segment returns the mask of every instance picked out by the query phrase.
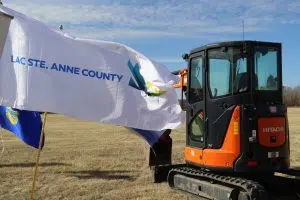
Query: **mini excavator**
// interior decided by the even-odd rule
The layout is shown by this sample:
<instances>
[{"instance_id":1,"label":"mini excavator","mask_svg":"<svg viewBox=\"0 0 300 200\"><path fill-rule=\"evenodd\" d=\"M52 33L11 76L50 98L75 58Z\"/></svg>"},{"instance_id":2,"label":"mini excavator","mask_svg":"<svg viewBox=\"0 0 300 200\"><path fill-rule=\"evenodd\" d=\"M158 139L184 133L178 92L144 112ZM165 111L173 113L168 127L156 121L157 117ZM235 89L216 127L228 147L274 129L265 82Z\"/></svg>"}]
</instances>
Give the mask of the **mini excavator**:
<instances>
[{"instance_id":1,"label":"mini excavator","mask_svg":"<svg viewBox=\"0 0 300 200\"><path fill-rule=\"evenodd\" d=\"M186 146L184 150L185 165L171 165L172 140L170 136L171 131L167 130L150 151L149 165L153 173L154 182L167 181L170 187L181 190L210 199L223 200L260 200L271 199L268 190L272 184L278 187L273 190L282 190L287 186L287 192L291 190L295 192L294 196L299 198L300 185L296 179L288 182L284 176L275 175L280 173L292 176L299 176L299 171L290 168L290 154L289 131L287 113L287 106L283 104L282 83L282 57L281 44L277 43L254 41L232 41L212 44L191 50L189 54L184 54L183 59L187 61L189 67L172 73L181 77L180 82L173 87L182 89L182 100L184 92L186 99L185 105L186 117Z\"/></svg>"}]
</instances>

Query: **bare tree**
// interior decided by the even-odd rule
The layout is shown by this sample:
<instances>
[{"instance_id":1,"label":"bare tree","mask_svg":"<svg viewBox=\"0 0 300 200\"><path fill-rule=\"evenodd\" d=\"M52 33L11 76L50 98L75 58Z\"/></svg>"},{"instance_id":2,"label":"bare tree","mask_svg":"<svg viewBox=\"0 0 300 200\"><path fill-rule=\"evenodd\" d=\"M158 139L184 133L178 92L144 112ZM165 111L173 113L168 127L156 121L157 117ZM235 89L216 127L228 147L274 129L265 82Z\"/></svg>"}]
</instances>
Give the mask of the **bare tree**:
<instances>
[{"instance_id":1,"label":"bare tree","mask_svg":"<svg viewBox=\"0 0 300 200\"><path fill-rule=\"evenodd\" d=\"M283 99L284 103L288 106L294 106L292 107L300 106L300 86L292 87L285 86L284 88L283 86Z\"/></svg>"}]
</instances>

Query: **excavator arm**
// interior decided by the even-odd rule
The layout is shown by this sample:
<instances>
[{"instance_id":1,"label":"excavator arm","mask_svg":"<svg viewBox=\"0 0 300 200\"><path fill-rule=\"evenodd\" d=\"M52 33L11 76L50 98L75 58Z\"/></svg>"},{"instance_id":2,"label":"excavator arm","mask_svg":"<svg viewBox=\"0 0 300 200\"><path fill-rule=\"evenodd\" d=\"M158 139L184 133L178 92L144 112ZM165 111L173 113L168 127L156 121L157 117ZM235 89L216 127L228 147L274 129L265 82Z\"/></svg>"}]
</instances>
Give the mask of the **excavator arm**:
<instances>
[{"instance_id":1,"label":"excavator arm","mask_svg":"<svg viewBox=\"0 0 300 200\"><path fill-rule=\"evenodd\" d=\"M188 70L185 68L183 68L177 71L172 72L172 74L177 75L181 76L180 77L180 81L172 86L175 88L182 88L180 89L184 92L186 92L187 84L187 78Z\"/></svg>"},{"instance_id":2,"label":"excavator arm","mask_svg":"<svg viewBox=\"0 0 300 200\"><path fill-rule=\"evenodd\" d=\"M187 91L187 78L188 72L187 68L183 68L177 71L173 72L171 72L175 75L181 76L180 77L180 81L172 86L175 88L180 88L181 90L181 106L183 110L184 108L183 97L183 93L186 97Z\"/></svg>"}]
</instances>

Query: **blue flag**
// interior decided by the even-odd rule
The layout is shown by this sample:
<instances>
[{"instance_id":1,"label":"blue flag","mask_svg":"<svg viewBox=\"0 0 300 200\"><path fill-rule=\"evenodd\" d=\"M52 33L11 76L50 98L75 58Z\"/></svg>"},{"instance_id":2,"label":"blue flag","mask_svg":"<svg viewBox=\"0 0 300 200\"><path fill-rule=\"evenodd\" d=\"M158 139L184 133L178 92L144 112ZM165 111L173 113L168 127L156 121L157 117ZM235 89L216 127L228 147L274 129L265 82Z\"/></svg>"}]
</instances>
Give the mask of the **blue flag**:
<instances>
[{"instance_id":1,"label":"blue flag","mask_svg":"<svg viewBox=\"0 0 300 200\"><path fill-rule=\"evenodd\" d=\"M23 110L19 110L8 107L0 106L0 126L5 129L13 133L21 140L27 144L35 148L39 147L40 134L41 136L42 122L41 117L39 112L27 111ZM44 139L43 137L42 144L42 148L44 144Z\"/></svg>"},{"instance_id":2,"label":"blue flag","mask_svg":"<svg viewBox=\"0 0 300 200\"><path fill-rule=\"evenodd\" d=\"M165 131L166 130L159 131L143 130L142 129L130 128L138 134L136 135L138 135L145 139L151 147L156 143L163 134Z\"/></svg>"}]
</instances>

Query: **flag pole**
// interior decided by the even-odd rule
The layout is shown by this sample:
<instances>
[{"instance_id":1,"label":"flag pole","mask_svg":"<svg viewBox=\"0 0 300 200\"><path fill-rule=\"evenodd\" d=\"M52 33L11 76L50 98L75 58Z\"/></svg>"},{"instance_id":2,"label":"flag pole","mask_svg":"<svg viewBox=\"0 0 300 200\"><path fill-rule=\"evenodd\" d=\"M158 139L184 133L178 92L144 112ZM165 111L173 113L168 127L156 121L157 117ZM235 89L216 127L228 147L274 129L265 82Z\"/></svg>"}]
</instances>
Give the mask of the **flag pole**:
<instances>
[{"instance_id":1,"label":"flag pole","mask_svg":"<svg viewBox=\"0 0 300 200\"><path fill-rule=\"evenodd\" d=\"M37 150L36 162L33 178L31 193L31 197L30 200L34 200L34 198L36 190L36 181L37 177L38 169L40 158L41 151L42 147L43 140L45 133L44 134L45 127L47 116L47 112L45 112L44 115L42 127L40 138L38 152Z\"/></svg>"}]
</instances>

